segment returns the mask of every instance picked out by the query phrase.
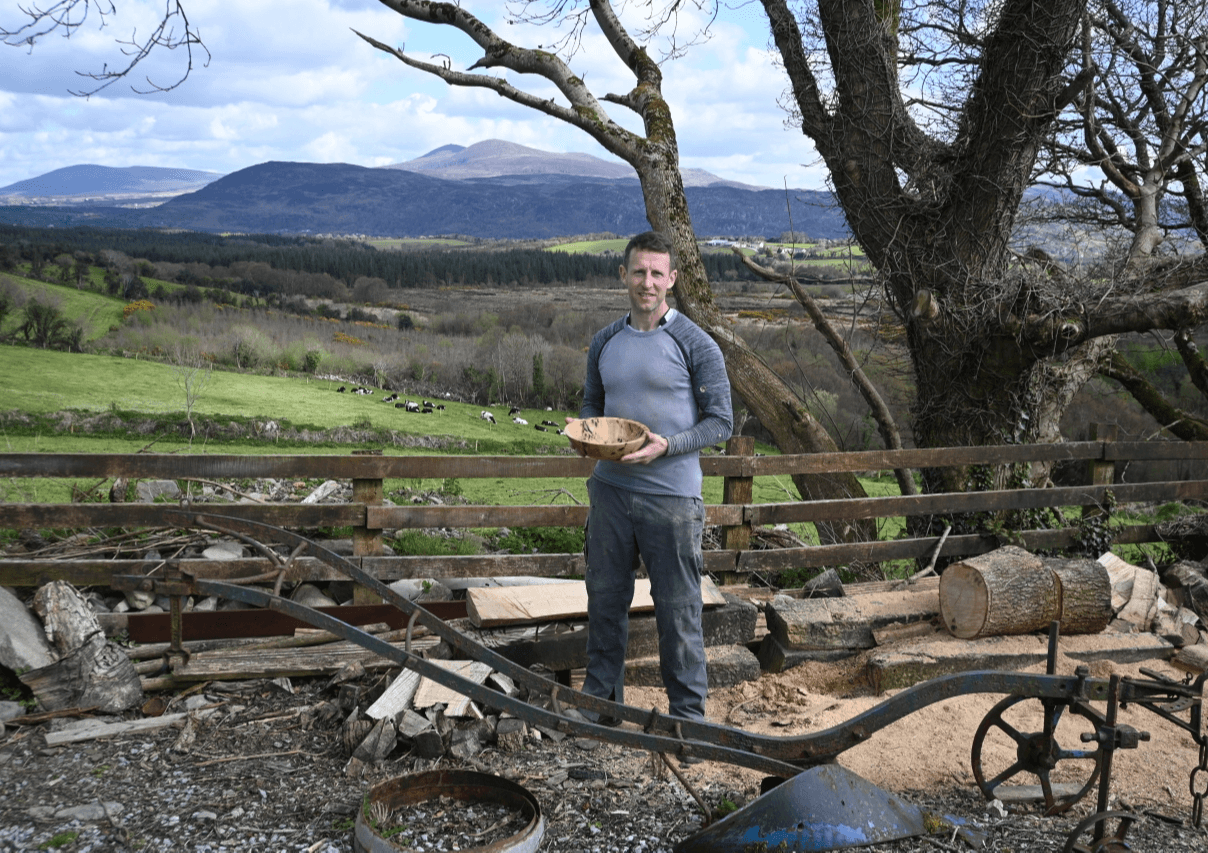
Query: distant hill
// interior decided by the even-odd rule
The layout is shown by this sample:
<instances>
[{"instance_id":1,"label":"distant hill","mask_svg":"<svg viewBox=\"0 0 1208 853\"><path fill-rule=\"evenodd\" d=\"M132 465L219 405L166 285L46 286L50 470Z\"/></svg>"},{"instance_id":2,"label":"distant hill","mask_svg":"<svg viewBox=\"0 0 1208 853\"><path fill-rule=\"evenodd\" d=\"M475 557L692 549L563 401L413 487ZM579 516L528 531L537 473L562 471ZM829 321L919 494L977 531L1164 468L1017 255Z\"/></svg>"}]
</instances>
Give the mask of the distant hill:
<instances>
[{"instance_id":1,"label":"distant hill","mask_svg":"<svg viewBox=\"0 0 1208 853\"><path fill-rule=\"evenodd\" d=\"M627 163L606 160L586 153L562 153L545 151L493 138L467 146L449 144L433 150L416 159L380 168L404 170L451 180L513 176L541 176L558 175L582 178L599 178L637 181L637 174ZM751 190L766 189L723 179L702 169L683 169L685 187L722 185Z\"/></svg>"},{"instance_id":2,"label":"distant hill","mask_svg":"<svg viewBox=\"0 0 1208 853\"><path fill-rule=\"evenodd\" d=\"M648 227L640 188L636 181L578 177L556 174L445 180L410 171L331 164L269 162L244 169L130 218L145 226L220 231L363 234L379 236L413 236L456 233L499 239L539 238L598 232L632 233ZM696 231L703 235L769 235L790 229L784 190L751 191L722 185L686 189ZM798 190L793 192L793 227L812 236L834 238L847 234L843 216L827 192Z\"/></svg>"},{"instance_id":3,"label":"distant hill","mask_svg":"<svg viewBox=\"0 0 1208 853\"><path fill-rule=\"evenodd\" d=\"M35 198L118 198L151 195L177 194L196 190L220 177L218 173L184 169L137 166L118 168L89 164L82 164L58 169L34 178L14 183L0 189L0 197Z\"/></svg>"}]
</instances>

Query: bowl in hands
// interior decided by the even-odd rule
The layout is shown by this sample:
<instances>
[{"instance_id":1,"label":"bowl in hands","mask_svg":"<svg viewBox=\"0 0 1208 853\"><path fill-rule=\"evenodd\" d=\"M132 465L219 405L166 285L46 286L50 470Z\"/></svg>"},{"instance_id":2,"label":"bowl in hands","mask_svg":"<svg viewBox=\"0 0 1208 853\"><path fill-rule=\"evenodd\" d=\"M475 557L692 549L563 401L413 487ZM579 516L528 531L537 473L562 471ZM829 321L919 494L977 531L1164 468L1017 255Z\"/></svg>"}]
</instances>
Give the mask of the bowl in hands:
<instances>
[{"instance_id":1,"label":"bowl in hands","mask_svg":"<svg viewBox=\"0 0 1208 853\"><path fill-rule=\"evenodd\" d=\"M565 430L565 434L571 441L573 446L581 449L590 458L616 461L629 454L638 450L646 443L649 432L649 428L637 421L613 417L594 417L570 421Z\"/></svg>"}]
</instances>

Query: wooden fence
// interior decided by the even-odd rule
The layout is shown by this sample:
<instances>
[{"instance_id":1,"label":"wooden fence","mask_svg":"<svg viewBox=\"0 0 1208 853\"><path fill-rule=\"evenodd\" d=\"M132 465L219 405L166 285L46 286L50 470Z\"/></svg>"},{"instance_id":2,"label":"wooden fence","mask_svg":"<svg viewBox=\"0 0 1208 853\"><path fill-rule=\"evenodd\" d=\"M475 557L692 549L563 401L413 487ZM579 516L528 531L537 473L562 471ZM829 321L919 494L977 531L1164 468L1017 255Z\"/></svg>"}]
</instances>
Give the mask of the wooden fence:
<instances>
[{"instance_id":1,"label":"wooden fence","mask_svg":"<svg viewBox=\"0 0 1208 853\"><path fill-rule=\"evenodd\" d=\"M770 550L749 549L753 527L796 522L822 522L1104 504L1109 488L1118 504L1208 500L1208 479L1112 484L1112 473L1120 463L1180 460L1199 470L1208 458L1208 443L1087 441L1048 445L1020 445L755 457L750 438L734 437L725 454L700 458L705 477L724 477L723 503L707 506L708 524L722 527L722 549L705 551L706 570L726 580L787 570L929 557L939 537L893 539ZM352 502L335 504L198 503L192 508L289 528L352 526L354 560L379 579L583 574L582 554L536 554L465 556L379 556L383 529L583 526L588 507L576 505L485 506L385 506L383 479L508 478L588 478L595 462L575 457L389 456L358 450L351 455L263 456L138 454L0 454L0 478L254 479L259 478L352 480ZM760 504L750 502L754 476L882 471L888 469L1063 461L1086 463L1088 486ZM0 529L152 528L165 526L163 512L179 505L158 503L77 503L69 504L0 504ZM143 560L104 559L38 560L11 558L0 560L0 584L23 587L63 578L77 585L106 585L111 575L150 569ZM226 562L182 561L181 567L216 579L250 576L266 569L265 560L246 559ZM1015 531L1019 542L1032 549L1065 548L1077 542L1078 528ZM990 535L950 535L942 545L942 556L961 556L991 551L1001 543ZM343 579L317 560L298 559L285 579L292 582ZM1134 525L1115 530L1115 543L1157 542L1152 525Z\"/></svg>"}]
</instances>

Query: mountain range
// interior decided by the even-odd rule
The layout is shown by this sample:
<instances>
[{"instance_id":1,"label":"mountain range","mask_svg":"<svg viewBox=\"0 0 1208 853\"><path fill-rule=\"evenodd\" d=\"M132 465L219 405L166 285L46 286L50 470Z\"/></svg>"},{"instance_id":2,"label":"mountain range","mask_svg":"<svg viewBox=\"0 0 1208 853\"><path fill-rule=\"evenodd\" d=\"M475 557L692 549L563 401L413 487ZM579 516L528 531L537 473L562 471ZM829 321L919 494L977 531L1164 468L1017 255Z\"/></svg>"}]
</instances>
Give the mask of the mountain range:
<instances>
[{"instance_id":1,"label":"mountain range","mask_svg":"<svg viewBox=\"0 0 1208 853\"><path fill-rule=\"evenodd\" d=\"M495 139L469 146L445 145L411 161L378 168L339 164L267 162L223 176L186 170L74 166L0 189L0 204L8 197L9 206L0 208L0 221L30 225L184 228L193 230L268 233L357 234L390 237L453 234L502 239L540 238L604 232L630 233L648 228L640 186L630 166L584 154L555 154ZM786 202L792 203L791 227L815 237L841 237L847 233L843 217L827 191L761 189L723 179L702 170L684 170L686 192L697 235L771 235L791 228ZM150 207L148 195L168 196L175 185L178 194Z\"/></svg>"}]
</instances>

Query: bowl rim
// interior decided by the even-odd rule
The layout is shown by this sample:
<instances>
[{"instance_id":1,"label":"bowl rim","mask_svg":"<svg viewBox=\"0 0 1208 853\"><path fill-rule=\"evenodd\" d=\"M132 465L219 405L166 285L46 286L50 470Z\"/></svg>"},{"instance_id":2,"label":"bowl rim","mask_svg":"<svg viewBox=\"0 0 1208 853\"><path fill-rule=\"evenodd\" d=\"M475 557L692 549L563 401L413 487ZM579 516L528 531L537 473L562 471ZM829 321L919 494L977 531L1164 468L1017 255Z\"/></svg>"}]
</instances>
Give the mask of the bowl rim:
<instances>
[{"instance_id":1,"label":"bowl rim","mask_svg":"<svg viewBox=\"0 0 1208 853\"><path fill-rule=\"evenodd\" d=\"M608 447L618 447L635 441L641 438L644 444L650 433L650 428L640 422L633 419L614 416L594 416L586 418L575 418L564 431L568 438L581 444L589 446ZM613 441L595 441L571 435L571 430L575 424L590 420L600 421L604 420L621 422L636 425L640 430L640 434L632 437Z\"/></svg>"}]
</instances>

